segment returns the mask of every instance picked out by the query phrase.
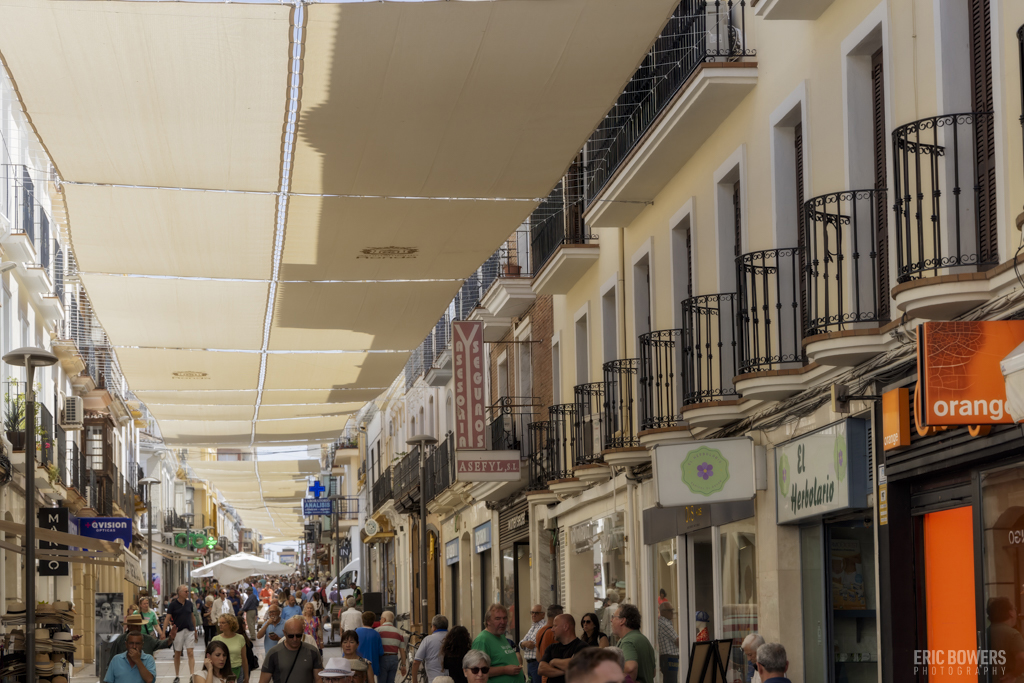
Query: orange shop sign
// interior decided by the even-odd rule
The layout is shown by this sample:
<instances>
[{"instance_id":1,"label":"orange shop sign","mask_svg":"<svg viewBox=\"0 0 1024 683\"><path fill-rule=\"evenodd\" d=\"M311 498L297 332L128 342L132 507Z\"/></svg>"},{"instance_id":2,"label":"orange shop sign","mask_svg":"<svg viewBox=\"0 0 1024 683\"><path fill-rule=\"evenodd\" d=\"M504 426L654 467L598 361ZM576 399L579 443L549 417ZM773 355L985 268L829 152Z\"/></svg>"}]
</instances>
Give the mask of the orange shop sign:
<instances>
[{"instance_id":1,"label":"orange shop sign","mask_svg":"<svg viewBox=\"0 0 1024 683\"><path fill-rule=\"evenodd\" d=\"M897 388L882 394L883 434L883 451L889 451L911 445L910 401L908 388Z\"/></svg>"},{"instance_id":2,"label":"orange shop sign","mask_svg":"<svg viewBox=\"0 0 1024 683\"><path fill-rule=\"evenodd\" d=\"M928 426L946 426L1012 424L1013 420L1006 408L1005 382L999 363L1024 341L1024 321L968 321L924 323L918 330L918 368L919 386L924 400L922 422Z\"/></svg>"}]
</instances>

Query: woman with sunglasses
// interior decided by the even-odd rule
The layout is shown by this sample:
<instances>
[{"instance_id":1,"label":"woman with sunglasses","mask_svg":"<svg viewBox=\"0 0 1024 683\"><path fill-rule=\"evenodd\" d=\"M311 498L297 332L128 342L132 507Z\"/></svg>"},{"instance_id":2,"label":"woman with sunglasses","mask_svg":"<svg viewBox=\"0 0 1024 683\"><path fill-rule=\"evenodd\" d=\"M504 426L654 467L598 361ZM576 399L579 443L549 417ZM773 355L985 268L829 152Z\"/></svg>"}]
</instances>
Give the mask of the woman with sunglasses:
<instances>
[{"instance_id":1,"label":"woman with sunglasses","mask_svg":"<svg viewBox=\"0 0 1024 683\"><path fill-rule=\"evenodd\" d=\"M442 667L454 681L454 683L468 683L463 670L463 660L465 656L472 648L472 638L467 628L463 626L454 626L447 634L441 644Z\"/></svg>"},{"instance_id":2,"label":"woman with sunglasses","mask_svg":"<svg viewBox=\"0 0 1024 683\"><path fill-rule=\"evenodd\" d=\"M341 647L344 658L349 661L352 672L351 676L344 676L340 678L341 683L374 683L374 673L369 661L359 656L358 651L359 636L355 630L346 630L341 636Z\"/></svg>"},{"instance_id":3,"label":"woman with sunglasses","mask_svg":"<svg viewBox=\"0 0 1024 683\"><path fill-rule=\"evenodd\" d=\"M608 636L604 633L600 631L598 618L595 613L586 613L581 620L582 633L580 638L588 647L608 647L610 643Z\"/></svg>"},{"instance_id":4,"label":"woman with sunglasses","mask_svg":"<svg viewBox=\"0 0 1024 683\"><path fill-rule=\"evenodd\" d=\"M480 650L469 650L463 659L463 673L466 679L467 683L487 683L491 660L488 654Z\"/></svg>"}]
</instances>

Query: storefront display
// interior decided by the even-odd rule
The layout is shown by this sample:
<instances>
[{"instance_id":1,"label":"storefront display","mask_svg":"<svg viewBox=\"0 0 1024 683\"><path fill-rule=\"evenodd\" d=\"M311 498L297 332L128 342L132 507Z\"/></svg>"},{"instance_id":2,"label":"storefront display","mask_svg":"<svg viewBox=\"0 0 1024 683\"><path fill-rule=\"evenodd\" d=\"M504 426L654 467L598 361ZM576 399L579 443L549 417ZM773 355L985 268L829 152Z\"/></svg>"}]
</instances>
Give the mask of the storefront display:
<instances>
[{"instance_id":1,"label":"storefront display","mask_svg":"<svg viewBox=\"0 0 1024 683\"><path fill-rule=\"evenodd\" d=\"M849 418L779 445L775 450L778 524L800 524L801 582L805 678L828 683L870 683L878 680L876 634L877 626L873 513L867 506L869 448L867 419Z\"/></svg>"},{"instance_id":2,"label":"storefront display","mask_svg":"<svg viewBox=\"0 0 1024 683\"><path fill-rule=\"evenodd\" d=\"M531 623L530 616L529 576L531 557L529 545L529 515L527 501L524 497L515 503L499 510L499 541L501 545L501 601L509 610L509 621L507 627L507 635L518 642L529 627L521 628Z\"/></svg>"}]
</instances>

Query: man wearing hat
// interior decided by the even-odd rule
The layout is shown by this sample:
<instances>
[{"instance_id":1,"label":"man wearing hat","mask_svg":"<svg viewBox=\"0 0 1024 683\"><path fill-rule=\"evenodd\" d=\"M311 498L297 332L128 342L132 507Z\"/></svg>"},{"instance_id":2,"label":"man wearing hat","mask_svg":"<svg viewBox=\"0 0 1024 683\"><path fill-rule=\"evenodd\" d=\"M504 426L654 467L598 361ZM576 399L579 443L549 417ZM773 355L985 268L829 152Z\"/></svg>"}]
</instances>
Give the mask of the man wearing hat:
<instances>
[{"instance_id":1,"label":"man wearing hat","mask_svg":"<svg viewBox=\"0 0 1024 683\"><path fill-rule=\"evenodd\" d=\"M142 651L144 637L141 632L134 632L127 635L127 651L113 657L110 661L104 679L104 683L154 683L156 675L156 668L153 656Z\"/></svg>"},{"instance_id":2,"label":"man wearing hat","mask_svg":"<svg viewBox=\"0 0 1024 683\"><path fill-rule=\"evenodd\" d=\"M142 634L142 628L146 621L141 615L136 614L125 617L125 631L114 641L113 652L117 654L126 653L128 648L127 641L128 637L135 633ZM153 655L156 650L170 648L176 634L176 627L172 625L167 637L159 640L143 633L143 641L142 650L145 654Z\"/></svg>"}]
</instances>

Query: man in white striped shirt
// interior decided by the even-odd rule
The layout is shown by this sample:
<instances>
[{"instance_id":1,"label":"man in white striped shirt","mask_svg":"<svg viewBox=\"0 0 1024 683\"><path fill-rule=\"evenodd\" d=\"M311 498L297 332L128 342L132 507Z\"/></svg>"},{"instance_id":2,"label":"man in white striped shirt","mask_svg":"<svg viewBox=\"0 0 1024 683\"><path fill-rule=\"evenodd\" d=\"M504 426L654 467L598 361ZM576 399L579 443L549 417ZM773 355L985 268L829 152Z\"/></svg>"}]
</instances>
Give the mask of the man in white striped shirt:
<instances>
[{"instance_id":1,"label":"man in white striped shirt","mask_svg":"<svg viewBox=\"0 0 1024 683\"><path fill-rule=\"evenodd\" d=\"M544 608L538 604L533 606L531 613L532 624L530 629L519 643L523 657L527 663L528 683L540 683L541 679L538 669L539 663L537 659L537 647L536 636L539 630L545 626L546 622Z\"/></svg>"}]
</instances>

